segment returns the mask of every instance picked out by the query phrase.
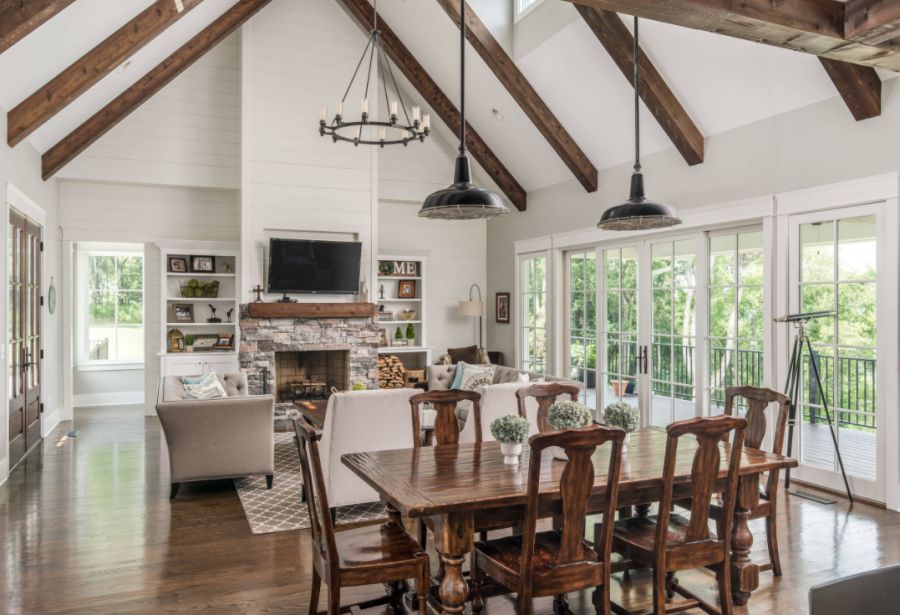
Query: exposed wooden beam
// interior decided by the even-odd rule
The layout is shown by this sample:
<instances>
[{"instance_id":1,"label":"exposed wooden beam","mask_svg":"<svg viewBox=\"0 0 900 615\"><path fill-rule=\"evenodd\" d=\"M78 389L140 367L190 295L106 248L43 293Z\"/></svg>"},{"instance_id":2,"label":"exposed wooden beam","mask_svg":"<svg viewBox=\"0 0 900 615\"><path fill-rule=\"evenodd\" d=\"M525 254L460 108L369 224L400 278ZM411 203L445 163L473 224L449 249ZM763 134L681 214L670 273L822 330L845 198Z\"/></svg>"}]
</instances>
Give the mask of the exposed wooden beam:
<instances>
[{"instance_id":1,"label":"exposed wooden beam","mask_svg":"<svg viewBox=\"0 0 900 615\"><path fill-rule=\"evenodd\" d=\"M844 34L847 39L867 44L878 45L884 44L900 37L900 3L896 0L850 0L845 6L845 21Z\"/></svg>"},{"instance_id":2,"label":"exposed wooden beam","mask_svg":"<svg viewBox=\"0 0 900 615\"><path fill-rule=\"evenodd\" d=\"M503 48L469 5L467 5L466 18L466 33L467 39L510 94L587 191L592 192L597 191L598 179L597 169L534 89ZM461 0L437 0L439 4L458 26L460 17Z\"/></svg>"},{"instance_id":3,"label":"exposed wooden beam","mask_svg":"<svg viewBox=\"0 0 900 615\"><path fill-rule=\"evenodd\" d=\"M172 0L156 0L155 2L10 111L8 115L8 142L10 146L15 146L115 68L201 2L203 0L183 0L178 4Z\"/></svg>"},{"instance_id":4,"label":"exposed wooden beam","mask_svg":"<svg viewBox=\"0 0 900 615\"><path fill-rule=\"evenodd\" d=\"M71 4L75 0L0 0L0 53L5 51L34 30Z\"/></svg>"},{"instance_id":5,"label":"exposed wooden beam","mask_svg":"<svg viewBox=\"0 0 900 615\"><path fill-rule=\"evenodd\" d=\"M239 0L229 10L99 111L45 153L42 158L43 178L48 179L69 162L199 59L272 0Z\"/></svg>"},{"instance_id":6,"label":"exposed wooden beam","mask_svg":"<svg viewBox=\"0 0 900 615\"><path fill-rule=\"evenodd\" d=\"M704 137L670 88L642 49L639 49L641 76L641 98L689 165L701 164L704 159ZM618 15L609 11L600 11L586 6L575 5L580 14L633 87L633 53L634 37Z\"/></svg>"},{"instance_id":7,"label":"exposed wooden beam","mask_svg":"<svg viewBox=\"0 0 900 615\"><path fill-rule=\"evenodd\" d=\"M892 47L880 47L847 40L844 36L844 5L834 0L657 0L567 0L571 2L598 9L628 14L690 28L708 31L743 39L808 53L832 59L900 72L900 50Z\"/></svg>"},{"instance_id":8,"label":"exposed wooden beam","mask_svg":"<svg viewBox=\"0 0 900 615\"><path fill-rule=\"evenodd\" d=\"M434 110L446 125L455 132L459 131L460 114L458 110L384 20L380 13L378 22L383 48L393 62L403 73L423 98ZM525 211L527 198L526 192L478 134L467 122L465 127L468 147L473 156L496 183L517 209ZM373 7L367 0L338 0L365 31L372 28Z\"/></svg>"},{"instance_id":9,"label":"exposed wooden beam","mask_svg":"<svg viewBox=\"0 0 900 615\"><path fill-rule=\"evenodd\" d=\"M819 57L820 61L855 119L859 121L876 117L881 114L882 92L882 83L875 69L867 67Z\"/></svg>"}]
</instances>

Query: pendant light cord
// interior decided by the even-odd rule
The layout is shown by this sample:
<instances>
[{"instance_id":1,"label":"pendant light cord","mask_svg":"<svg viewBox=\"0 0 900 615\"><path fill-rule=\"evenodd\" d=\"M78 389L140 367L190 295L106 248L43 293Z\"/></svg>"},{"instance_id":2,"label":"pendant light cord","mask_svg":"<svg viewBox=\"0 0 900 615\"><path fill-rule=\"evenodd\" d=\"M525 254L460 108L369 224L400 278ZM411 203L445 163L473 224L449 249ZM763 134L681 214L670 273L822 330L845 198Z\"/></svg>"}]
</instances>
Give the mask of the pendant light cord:
<instances>
[{"instance_id":1,"label":"pendant light cord","mask_svg":"<svg viewBox=\"0 0 900 615\"><path fill-rule=\"evenodd\" d=\"M466 0L461 0L460 17L460 64L461 68L460 79L460 91L461 95L460 112L460 136L459 155L465 155L466 151L465 109L465 43L466 39L465 32L466 27L465 22Z\"/></svg>"},{"instance_id":2,"label":"pendant light cord","mask_svg":"<svg viewBox=\"0 0 900 615\"><path fill-rule=\"evenodd\" d=\"M633 72L635 99L634 102L635 126L635 160L634 171L638 173L641 171L640 154L640 120L639 116L640 108L640 69L639 46L639 20L636 15L634 18L633 57Z\"/></svg>"}]
</instances>

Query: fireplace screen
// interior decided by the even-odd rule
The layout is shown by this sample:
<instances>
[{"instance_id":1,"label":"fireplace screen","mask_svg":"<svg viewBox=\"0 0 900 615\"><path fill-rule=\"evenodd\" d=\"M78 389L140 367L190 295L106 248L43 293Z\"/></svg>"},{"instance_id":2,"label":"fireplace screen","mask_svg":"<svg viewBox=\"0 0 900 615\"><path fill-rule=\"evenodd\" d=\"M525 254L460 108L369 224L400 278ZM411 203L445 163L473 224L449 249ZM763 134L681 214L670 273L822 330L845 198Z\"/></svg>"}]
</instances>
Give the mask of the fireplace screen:
<instances>
[{"instance_id":1,"label":"fireplace screen","mask_svg":"<svg viewBox=\"0 0 900 615\"><path fill-rule=\"evenodd\" d=\"M302 351L276 352L275 367L276 396L279 402L294 402L312 400L326 400L334 390L341 391L349 389L349 351L328 350L327 351Z\"/></svg>"}]
</instances>

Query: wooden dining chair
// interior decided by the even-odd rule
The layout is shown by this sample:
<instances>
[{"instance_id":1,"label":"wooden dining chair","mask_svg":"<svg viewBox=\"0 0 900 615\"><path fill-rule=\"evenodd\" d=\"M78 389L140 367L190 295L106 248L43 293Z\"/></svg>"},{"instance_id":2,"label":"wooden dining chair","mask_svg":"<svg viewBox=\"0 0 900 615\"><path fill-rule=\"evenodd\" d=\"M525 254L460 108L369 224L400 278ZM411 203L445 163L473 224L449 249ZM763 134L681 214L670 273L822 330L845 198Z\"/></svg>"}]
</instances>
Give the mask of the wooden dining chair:
<instances>
[{"instance_id":1,"label":"wooden dining chair","mask_svg":"<svg viewBox=\"0 0 900 615\"><path fill-rule=\"evenodd\" d=\"M431 403L436 413L432 437L435 445L450 445L459 443L463 428L466 432L466 439L480 444L482 440L481 408L480 404L481 396L478 392L453 389L431 391L414 395L410 399L413 426L414 448L420 448L424 445L421 435L421 411L424 404ZM424 550L427 544L427 519L420 519L418 533L419 543ZM457 411L460 404L470 402L472 407L465 421L464 427L461 429Z\"/></svg>"},{"instance_id":2,"label":"wooden dining chair","mask_svg":"<svg viewBox=\"0 0 900 615\"><path fill-rule=\"evenodd\" d=\"M625 558L624 568L649 567L653 569L653 615L684 611L691 608L699 608L705 612L717 615L732 615L733 609L731 590L731 529L735 506L741 456L747 419L730 416L718 416L710 418L699 417L675 422L668 426L663 471L663 490L657 517L641 516L619 520L615 523L613 550ZM675 474L679 441L684 436L694 436L698 446L692 461L690 483L678 486L693 502L688 519L672 512ZM721 611L680 586L674 578L674 572L702 567L712 568L716 573ZM727 477L723 494L724 516L715 536L710 535L709 525L711 500L716 494L723 446L725 454L729 455ZM677 593L686 600L667 603ZM733 432L731 445L721 441ZM614 606L616 613L629 613L620 607ZM595 532L607 531L602 525L597 525Z\"/></svg>"},{"instance_id":3,"label":"wooden dining chair","mask_svg":"<svg viewBox=\"0 0 900 615\"><path fill-rule=\"evenodd\" d=\"M594 486L595 473L592 457L598 447L610 443L607 485L600 510L604 522L613 519L616 509L624 430L599 426L592 426L583 429L558 431L535 435L530 438L530 457L528 473L526 514L522 534L477 543L471 557L472 595L473 613L480 612L483 606L481 589L486 577L517 593L517 612L521 615L530 615L533 611L532 601L535 597L556 596L558 600L568 592L597 587L593 597L598 613L609 613L610 603L609 583L612 540L612 525L608 522L593 546L584 539L585 522L589 497ZM536 532L540 499L542 465L553 463L549 454L544 455L544 450L552 446L563 447L569 459L561 473L559 486L562 512L564 519L561 529Z\"/></svg>"},{"instance_id":4,"label":"wooden dining chair","mask_svg":"<svg viewBox=\"0 0 900 615\"><path fill-rule=\"evenodd\" d=\"M455 444L459 443L463 428L467 433L467 439L478 443L482 442L481 408L480 403L481 395L475 391L452 390L439 390L416 394L410 398L414 439L415 447L421 447L423 443L421 436L421 412L423 404L430 403L436 412L433 435L435 445ZM465 402L470 402L472 407L465 421L465 425L461 428L457 411L460 405ZM470 430L474 430L474 435Z\"/></svg>"},{"instance_id":5,"label":"wooden dining chair","mask_svg":"<svg viewBox=\"0 0 900 615\"><path fill-rule=\"evenodd\" d=\"M561 396L568 395L572 401L577 401L581 390L577 386L554 382L535 384L528 387L524 387L516 391L519 415L524 418L528 418L526 410L526 400L530 397L536 398L538 409L536 420L539 433L554 431L547 421L548 410L557 400Z\"/></svg>"},{"instance_id":6,"label":"wooden dining chair","mask_svg":"<svg viewBox=\"0 0 900 615\"><path fill-rule=\"evenodd\" d=\"M402 595L408 578L415 579L420 615L426 614L426 596L430 583L429 560L427 555L407 533L396 517L377 527L371 526L336 532L329 510L318 447L319 436L314 428L302 420L294 420L294 426L300 458L303 482L306 488L312 538L313 573L310 594L309 615L316 615L322 581L328 586L327 615L337 615L349 608L340 606L341 588L384 583L392 586L392 592L385 596L354 605L353 608L366 609L380 605L390 604L395 610L401 608Z\"/></svg>"},{"instance_id":7,"label":"wooden dining chair","mask_svg":"<svg viewBox=\"0 0 900 615\"><path fill-rule=\"evenodd\" d=\"M775 416L773 440L770 452L777 455L783 455L790 405L790 397L770 389L752 387L731 387L726 389L726 400L725 415L735 416L735 399L741 397L747 401L747 409L745 415L748 424L745 433L745 447L764 450L763 445L768 425L766 411L770 404L777 404L777 412ZM782 575L777 534L776 518L778 498L778 485L780 478L780 469L769 470L765 488L761 491L759 503L750 509L750 519L765 519L767 543L770 559L769 563L760 565L759 570L771 570L776 577ZM714 503L712 512L718 523L724 511L721 506Z\"/></svg>"}]
</instances>

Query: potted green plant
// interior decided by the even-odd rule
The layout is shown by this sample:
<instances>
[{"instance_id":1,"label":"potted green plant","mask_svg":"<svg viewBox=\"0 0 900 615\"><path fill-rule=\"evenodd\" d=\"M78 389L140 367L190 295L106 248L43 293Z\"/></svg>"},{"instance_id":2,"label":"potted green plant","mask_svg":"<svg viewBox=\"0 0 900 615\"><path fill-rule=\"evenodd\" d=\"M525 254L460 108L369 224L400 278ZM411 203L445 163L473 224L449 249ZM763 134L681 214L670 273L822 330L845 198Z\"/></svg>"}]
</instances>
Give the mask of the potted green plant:
<instances>
[{"instance_id":1,"label":"potted green plant","mask_svg":"<svg viewBox=\"0 0 900 615\"><path fill-rule=\"evenodd\" d=\"M197 338L193 335L186 335L184 339L185 345L185 352L193 352L194 348L193 346Z\"/></svg>"},{"instance_id":2,"label":"potted green plant","mask_svg":"<svg viewBox=\"0 0 900 615\"><path fill-rule=\"evenodd\" d=\"M404 341L404 337L400 327L397 327L395 331L394 338L394 345L396 346L400 346L403 344L398 343Z\"/></svg>"},{"instance_id":3,"label":"potted green plant","mask_svg":"<svg viewBox=\"0 0 900 615\"><path fill-rule=\"evenodd\" d=\"M527 438L530 430L530 424L526 419L517 415L506 415L497 418L490 425L491 434L500 444L501 452L504 456L504 463L510 465L518 465L523 443Z\"/></svg>"},{"instance_id":4,"label":"potted green plant","mask_svg":"<svg viewBox=\"0 0 900 615\"><path fill-rule=\"evenodd\" d=\"M408 345L411 346L415 346L416 333L414 325L412 323L408 323L406 329L406 333L405 333Z\"/></svg>"},{"instance_id":5,"label":"potted green plant","mask_svg":"<svg viewBox=\"0 0 900 615\"><path fill-rule=\"evenodd\" d=\"M640 427L640 412L636 407L624 402L617 402L607 405L603 412L604 421L606 425L620 428L626 432L626 436L624 442L626 446L630 438L630 434L635 431Z\"/></svg>"},{"instance_id":6,"label":"potted green plant","mask_svg":"<svg viewBox=\"0 0 900 615\"><path fill-rule=\"evenodd\" d=\"M580 402L569 400L555 402L548 410L547 419L548 424L555 430L574 429L579 429L588 426L593 422L593 417L589 409ZM554 458L564 460L569 460L563 449L559 447L551 447Z\"/></svg>"}]
</instances>

